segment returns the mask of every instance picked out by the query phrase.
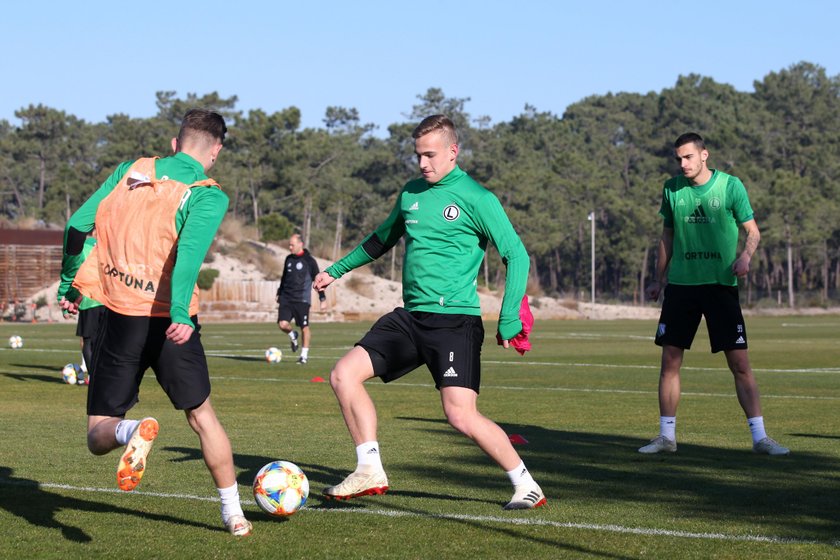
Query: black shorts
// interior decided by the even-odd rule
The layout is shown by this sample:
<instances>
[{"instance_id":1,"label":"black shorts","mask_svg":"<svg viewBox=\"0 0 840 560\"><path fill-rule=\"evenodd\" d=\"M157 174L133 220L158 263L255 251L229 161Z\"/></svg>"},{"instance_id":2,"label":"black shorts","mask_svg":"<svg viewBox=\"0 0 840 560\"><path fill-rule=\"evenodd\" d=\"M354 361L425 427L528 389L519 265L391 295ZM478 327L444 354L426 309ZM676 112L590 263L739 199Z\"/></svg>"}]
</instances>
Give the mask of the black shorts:
<instances>
[{"instance_id":1,"label":"black shorts","mask_svg":"<svg viewBox=\"0 0 840 560\"><path fill-rule=\"evenodd\" d=\"M95 370L88 390L87 415L122 416L139 400L139 388L146 369L151 367L159 383L177 410L192 409L202 404L210 396L210 379L205 354L200 339L200 328L196 317L191 317L197 328L184 345L177 345L166 339L165 333L171 322L170 318L125 316L108 309L103 316L103 326L95 343L94 354Z\"/></svg>"},{"instance_id":2,"label":"black shorts","mask_svg":"<svg viewBox=\"0 0 840 560\"><path fill-rule=\"evenodd\" d=\"M96 335L105 312L106 308L104 305L79 311L76 331L76 335L86 339L90 339Z\"/></svg>"},{"instance_id":3,"label":"black shorts","mask_svg":"<svg viewBox=\"0 0 840 560\"><path fill-rule=\"evenodd\" d=\"M278 317L277 322L285 321L290 322L293 318L298 328L309 327L309 313L311 304L306 302L288 302L281 300L278 309Z\"/></svg>"},{"instance_id":4,"label":"black shorts","mask_svg":"<svg viewBox=\"0 0 840 560\"><path fill-rule=\"evenodd\" d=\"M705 317L712 353L737 349L747 349L747 335L739 301L737 286L726 286L714 284L693 286L668 284L665 289L663 304L655 339L655 343L660 346L667 345L686 349L690 348L700 322L701 316Z\"/></svg>"},{"instance_id":5,"label":"black shorts","mask_svg":"<svg viewBox=\"0 0 840 560\"><path fill-rule=\"evenodd\" d=\"M398 308L379 319L370 330L357 344L368 352L374 367L374 375L381 378L386 383L395 380L425 364L431 373L437 388L453 386L470 388L478 394L480 383L480 357L484 336L483 324L480 316L458 314L454 315L422 312L409 312L402 308Z\"/></svg>"}]
</instances>

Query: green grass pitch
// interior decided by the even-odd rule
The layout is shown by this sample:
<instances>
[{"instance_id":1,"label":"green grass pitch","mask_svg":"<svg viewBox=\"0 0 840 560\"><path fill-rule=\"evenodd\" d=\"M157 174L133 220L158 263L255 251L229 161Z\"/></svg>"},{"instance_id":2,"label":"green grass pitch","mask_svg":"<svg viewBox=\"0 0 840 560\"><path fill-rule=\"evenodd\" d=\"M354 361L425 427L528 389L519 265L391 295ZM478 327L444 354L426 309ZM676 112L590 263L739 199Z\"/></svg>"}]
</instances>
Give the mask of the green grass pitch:
<instances>
[{"instance_id":1,"label":"green grass pitch","mask_svg":"<svg viewBox=\"0 0 840 560\"><path fill-rule=\"evenodd\" d=\"M196 437L148 372L131 417L156 416L162 427L141 486L133 494L118 493L115 483L116 451L104 457L90 456L85 445L85 388L61 383L62 365L80 360L73 324L0 324L0 558L416 558L751 558L839 558L840 549L840 316L748 318L752 362L758 379L768 434L793 450L788 458L753 455L750 436L722 355L711 355L703 327L685 361L678 424L679 453L666 456L642 456L635 451L658 432L657 390L659 351L651 342L656 323L645 321L545 321L536 324L533 351L523 356L498 348L489 334L484 349L480 410L510 434L522 435L529 443L516 446L548 497L548 506L533 511L506 512L501 509L512 492L503 472L444 421L438 395L423 368L388 386L374 380L367 385L379 412L379 440L392 487L388 494L338 503L322 501L319 491L339 480L356 465L353 447L328 383L312 382L317 375L327 379L332 365L367 329L368 323L314 324L310 364L300 367L274 324L207 324L201 330L213 381L213 403L231 438L244 509L256 528L250 538L235 540L222 530L216 492L202 461ZM289 519L272 519L258 511L250 492L251 479L261 466L274 459L292 460L307 472L312 490L307 506ZM273 344L285 352L281 364L266 364L262 352ZM13 333L24 337L24 348L12 351L4 342Z\"/></svg>"}]
</instances>

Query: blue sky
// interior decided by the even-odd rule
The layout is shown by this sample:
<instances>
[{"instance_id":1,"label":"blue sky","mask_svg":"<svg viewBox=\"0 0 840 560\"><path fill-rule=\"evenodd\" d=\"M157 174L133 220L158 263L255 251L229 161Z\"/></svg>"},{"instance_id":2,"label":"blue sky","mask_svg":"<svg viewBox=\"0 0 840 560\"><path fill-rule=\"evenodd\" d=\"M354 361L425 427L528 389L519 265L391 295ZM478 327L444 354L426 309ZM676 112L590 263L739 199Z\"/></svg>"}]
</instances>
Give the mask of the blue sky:
<instances>
[{"instance_id":1,"label":"blue sky","mask_svg":"<svg viewBox=\"0 0 840 560\"><path fill-rule=\"evenodd\" d=\"M181 96L217 91L223 96L238 95L240 110L259 108L271 112L295 105L301 109L304 127L320 127L327 106L356 107L363 123L375 123L383 135L388 124L404 121L418 97L430 87L440 87L449 97L472 98L465 108L475 117L486 114L494 124L520 114L526 104L560 115L568 105L590 95L622 91L644 93L673 86L679 75L696 73L750 92L754 81L803 60L823 66L831 77L840 74L840 3L827 1L741 1L671 2L565 1L426 0L422 2L386 1L230 2L181 0L132 2L15 2L4 5L0 33L0 118L19 125L15 110L38 102L96 123L117 112L143 118L155 114L155 91L174 90Z\"/></svg>"}]
</instances>

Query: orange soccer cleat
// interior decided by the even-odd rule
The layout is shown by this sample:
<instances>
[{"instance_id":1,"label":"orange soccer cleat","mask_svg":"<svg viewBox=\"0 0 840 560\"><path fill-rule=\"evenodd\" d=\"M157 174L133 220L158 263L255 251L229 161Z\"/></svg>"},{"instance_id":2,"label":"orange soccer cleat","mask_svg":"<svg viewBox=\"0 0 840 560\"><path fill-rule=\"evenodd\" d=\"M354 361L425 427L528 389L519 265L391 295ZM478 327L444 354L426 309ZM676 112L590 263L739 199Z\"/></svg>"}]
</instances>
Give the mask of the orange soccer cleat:
<instances>
[{"instance_id":1,"label":"orange soccer cleat","mask_svg":"<svg viewBox=\"0 0 840 560\"><path fill-rule=\"evenodd\" d=\"M145 471L147 459L153 443L159 432L159 425L156 419L150 417L142 420L135 430L128 442L118 464L117 483L120 489L124 491L133 491L139 483Z\"/></svg>"}]
</instances>

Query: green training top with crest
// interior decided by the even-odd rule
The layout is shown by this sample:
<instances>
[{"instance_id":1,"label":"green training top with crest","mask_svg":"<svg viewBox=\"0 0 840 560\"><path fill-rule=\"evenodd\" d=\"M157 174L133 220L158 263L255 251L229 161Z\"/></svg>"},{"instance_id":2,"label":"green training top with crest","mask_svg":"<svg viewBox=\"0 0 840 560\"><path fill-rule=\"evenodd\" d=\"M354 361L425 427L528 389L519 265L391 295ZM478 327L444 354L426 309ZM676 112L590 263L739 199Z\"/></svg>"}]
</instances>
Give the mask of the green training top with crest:
<instances>
[{"instance_id":1,"label":"green training top with crest","mask_svg":"<svg viewBox=\"0 0 840 560\"><path fill-rule=\"evenodd\" d=\"M737 286L737 279L731 268L736 258L739 230L739 224L752 220L754 215L744 186L738 178L713 169L712 176L704 185L694 186L682 175L671 178L664 185L660 213L664 219L664 227L674 229L673 249L668 272L668 283L686 285L717 284L731 286Z\"/></svg>"},{"instance_id":2,"label":"green training top with crest","mask_svg":"<svg viewBox=\"0 0 840 560\"><path fill-rule=\"evenodd\" d=\"M375 260L396 244L401 237L405 236L405 252L403 266L403 301L406 310L450 314L481 315L477 286L477 275L489 241L495 245L507 268L504 297L499 319L499 335L507 340L519 334L522 328L519 313L521 301L525 293L529 266L528 255L496 196L476 182L464 171L457 167L438 183L430 184L421 178L410 181L403 187L392 211L385 221L356 248L326 270L336 280L351 270Z\"/></svg>"}]
</instances>

